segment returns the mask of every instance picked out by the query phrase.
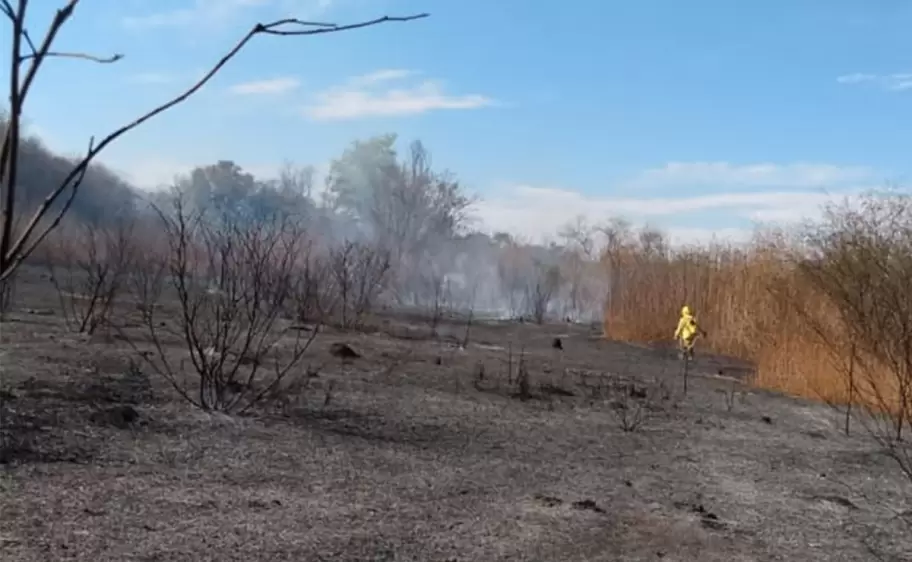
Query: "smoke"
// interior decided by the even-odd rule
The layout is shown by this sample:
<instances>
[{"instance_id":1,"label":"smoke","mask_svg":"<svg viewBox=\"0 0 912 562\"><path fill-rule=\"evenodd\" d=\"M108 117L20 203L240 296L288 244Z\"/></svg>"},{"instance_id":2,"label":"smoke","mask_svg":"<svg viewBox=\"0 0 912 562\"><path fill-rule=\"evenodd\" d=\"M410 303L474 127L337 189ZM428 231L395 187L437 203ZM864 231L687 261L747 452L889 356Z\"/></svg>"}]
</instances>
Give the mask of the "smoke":
<instances>
[{"instance_id":1,"label":"smoke","mask_svg":"<svg viewBox=\"0 0 912 562\"><path fill-rule=\"evenodd\" d=\"M385 135L354 143L331 164L322 189L314 189L314 168L286 166L276 178L256 178L229 160L197 168L177 181L171 190L197 209L214 217L226 214L255 220L271 214L281 214L301 220L314 250L326 256L348 242L387 258L390 265L380 297L383 305L421 309L445 309L496 318L561 319L588 323L602 319L609 282L604 260L600 260L600 231L577 222L560 233L561 244L527 244L504 233L490 235L472 230L474 201L453 173L433 168L431 155L420 142L414 142L402 153L396 150L396 135ZM169 195L158 194L159 202Z\"/></svg>"}]
</instances>

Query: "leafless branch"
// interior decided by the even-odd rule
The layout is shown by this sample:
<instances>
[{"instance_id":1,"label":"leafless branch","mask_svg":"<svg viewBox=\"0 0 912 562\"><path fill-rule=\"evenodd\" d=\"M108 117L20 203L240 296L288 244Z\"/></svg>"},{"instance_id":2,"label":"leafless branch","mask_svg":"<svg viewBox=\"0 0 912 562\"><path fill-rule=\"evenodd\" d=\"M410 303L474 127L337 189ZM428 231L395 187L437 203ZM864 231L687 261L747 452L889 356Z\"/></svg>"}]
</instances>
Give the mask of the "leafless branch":
<instances>
[{"instance_id":1,"label":"leafless branch","mask_svg":"<svg viewBox=\"0 0 912 562\"><path fill-rule=\"evenodd\" d=\"M45 57L81 59L104 64L114 63L124 58L124 54L116 53L107 57L100 56L77 52L68 52L50 51L44 54ZM28 60L36 57L37 53L22 55L21 60Z\"/></svg>"},{"instance_id":2,"label":"leafless branch","mask_svg":"<svg viewBox=\"0 0 912 562\"><path fill-rule=\"evenodd\" d=\"M49 51L43 54L44 57L67 58L76 58L104 64L116 62L124 58L123 54L116 53L107 57L96 56L86 53L72 52ZM32 53L19 56L19 62L36 58L39 54L39 50L35 45L28 30L23 28L21 32L23 37ZM8 3L2 9L8 16L12 17L12 11L7 12L6 7Z\"/></svg>"},{"instance_id":3,"label":"leafless branch","mask_svg":"<svg viewBox=\"0 0 912 562\"><path fill-rule=\"evenodd\" d=\"M57 12L41 45L36 48L29 38L26 42L34 52L26 57L32 62L20 85L20 66L23 61L22 48L27 0L20 0L17 11L5 0L0 9L11 19L13 43L10 61L10 122L0 155L0 173L7 190L3 212L3 228L0 237L0 280L7 278L12 272L37 246L50 230L56 227L68 209L90 164L106 147L126 133L183 102L200 90L256 36L261 34L286 36L313 35L358 29L389 22L405 22L428 17L426 13L401 17L386 16L372 20L343 25L325 24L294 19L286 19L256 24L207 72L185 91L105 136L97 145L93 143L83 157L63 180L46 198L13 243L12 225L15 214L15 202L20 118L25 99L41 64L52 53L51 46L57 34L72 14L79 0L71 0ZM33 235L51 206L68 187L71 191L69 198L55 218L33 240Z\"/></svg>"}]
</instances>

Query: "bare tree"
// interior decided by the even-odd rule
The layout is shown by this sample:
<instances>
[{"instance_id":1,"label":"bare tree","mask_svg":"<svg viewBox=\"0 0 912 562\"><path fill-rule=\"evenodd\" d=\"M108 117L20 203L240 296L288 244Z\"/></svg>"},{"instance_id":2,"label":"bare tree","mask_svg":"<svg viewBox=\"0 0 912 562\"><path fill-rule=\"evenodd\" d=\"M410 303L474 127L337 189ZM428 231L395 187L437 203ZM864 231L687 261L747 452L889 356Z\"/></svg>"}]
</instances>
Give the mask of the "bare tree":
<instances>
[{"instance_id":1,"label":"bare tree","mask_svg":"<svg viewBox=\"0 0 912 562\"><path fill-rule=\"evenodd\" d=\"M440 272L439 268L432 265L422 274L420 279L421 283L420 290L430 325L431 336L436 337L438 328L443 315L452 303L452 294L449 282L445 275Z\"/></svg>"},{"instance_id":2,"label":"bare tree","mask_svg":"<svg viewBox=\"0 0 912 562\"><path fill-rule=\"evenodd\" d=\"M296 273L297 278L294 286L293 303L295 307L296 320L300 322L310 322L319 321L330 316L334 311L336 304L338 293L334 285L335 281L328 256L320 253L313 241L308 240L302 249Z\"/></svg>"},{"instance_id":3,"label":"bare tree","mask_svg":"<svg viewBox=\"0 0 912 562\"><path fill-rule=\"evenodd\" d=\"M390 253L392 283L388 289L400 305L420 305L425 295L418 294L425 288L424 269L427 262L436 260L448 249L467 222L467 210L472 202L451 174L432 169L430 154L419 141L413 142L405 158L401 162L394 146L397 136L388 134L356 142L339 158L333 161L327 179L328 199L332 208L350 219L361 235L372 240Z\"/></svg>"},{"instance_id":4,"label":"bare tree","mask_svg":"<svg viewBox=\"0 0 912 562\"><path fill-rule=\"evenodd\" d=\"M668 256L669 252L669 245L664 233L658 229L647 226L641 229L638 234L638 239L640 250L646 259L663 258Z\"/></svg>"},{"instance_id":5,"label":"bare tree","mask_svg":"<svg viewBox=\"0 0 912 562\"><path fill-rule=\"evenodd\" d=\"M313 166L306 166L302 167L296 166L290 162L285 162L279 172L279 175L276 181L277 189L282 193L292 194L308 199L312 199L312 195L316 171Z\"/></svg>"},{"instance_id":6,"label":"bare tree","mask_svg":"<svg viewBox=\"0 0 912 562\"><path fill-rule=\"evenodd\" d=\"M836 319L828 319L804 308L804 316L845 367L842 371L850 378L851 394L863 412L865 425L898 462L905 474L912 479L912 453L907 434L912 428L912 293L909 281L912 277L912 197L905 195L872 195L866 197L859 208L830 206L821 224L808 227L805 232L805 244L795 262L802 280L824 297L824 303L836 311Z\"/></svg>"},{"instance_id":7,"label":"bare tree","mask_svg":"<svg viewBox=\"0 0 912 562\"><path fill-rule=\"evenodd\" d=\"M341 317L341 328L346 329L357 327L366 312L370 312L378 295L382 292L391 265L389 252L369 244L347 240L330 251L330 266L335 285Z\"/></svg>"},{"instance_id":8,"label":"bare tree","mask_svg":"<svg viewBox=\"0 0 912 562\"><path fill-rule=\"evenodd\" d=\"M166 232L169 248L157 262L147 255L144 267L136 269L132 285L139 301L144 330L154 349L154 353L142 352L143 358L176 389L181 396L201 409L233 412L246 410L274 391L300 361L318 331L313 329L307 337L300 330L289 336L280 319L288 300L296 294L296 265L303 238L303 231L285 217L251 220L227 214L217 220L206 219L202 211L189 211L180 194L176 194L172 209L160 211L161 224ZM176 362L168 347L169 342L180 342L189 355L192 371L190 383L186 379L182 361ZM176 297L177 314L166 314L168 292Z\"/></svg>"},{"instance_id":9,"label":"bare tree","mask_svg":"<svg viewBox=\"0 0 912 562\"><path fill-rule=\"evenodd\" d=\"M591 235L591 230L583 216L578 216L574 221L567 224L560 231L559 236L563 241L560 269L564 278L563 288L565 292L561 299L564 303L564 308L561 312L562 316L571 317L578 317L583 307L586 274L588 262L591 261L594 248L594 242Z\"/></svg>"},{"instance_id":10,"label":"bare tree","mask_svg":"<svg viewBox=\"0 0 912 562\"><path fill-rule=\"evenodd\" d=\"M526 288L525 302L527 310L537 324L543 324L551 303L560 286L561 280L561 275L559 267L555 265L549 265L536 260L534 267L532 278Z\"/></svg>"},{"instance_id":11,"label":"bare tree","mask_svg":"<svg viewBox=\"0 0 912 562\"><path fill-rule=\"evenodd\" d=\"M501 291L506 298L506 303L509 315L514 318L522 314L523 300L526 296L526 277L529 264L527 253L522 247L511 238L507 237L499 240L501 245L497 259L497 273Z\"/></svg>"},{"instance_id":12,"label":"bare tree","mask_svg":"<svg viewBox=\"0 0 912 562\"><path fill-rule=\"evenodd\" d=\"M598 230L594 227L590 226L585 217L580 215L563 227L560 232L559 235L567 248L581 253L584 258L592 261L595 257L595 244L594 235Z\"/></svg>"},{"instance_id":13,"label":"bare tree","mask_svg":"<svg viewBox=\"0 0 912 562\"><path fill-rule=\"evenodd\" d=\"M6 280L57 225L70 207L90 165L106 147L126 133L187 100L202 88L255 37L260 35L293 36L324 34L356 29L393 21L409 21L429 16L424 14L401 17L386 17L345 25L310 22L294 18L287 18L267 23L257 23L196 82L183 92L107 135L96 144L92 138L85 154L60 183L48 195L27 221L21 232L15 232L14 224L22 213L17 207L17 181L23 110L30 90L41 66L48 58L74 58L100 63L113 63L124 57L119 54L106 57L77 52L56 51L52 49L55 39L75 11L80 0L68 0L56 13L42 41L36 44L26 26L28 0L17 0L14 7L12 0L1 0L0 11L11 21L10 84L8 97L10 107L8 123L0 153L0 175L3 205L0 211L0 281Z\"/></svg>"},{"instance_id":14,"label":"bare tree","mask_svg":"<svg viewBox=\"0 0 912 562\"><path fill-rule=\"evenodd\" d=\"M608 272L608 284L607 307L610 309L622 291L622 273L626 251L631 242L631 224L622 218L612 218L596 229L604 237L604 243L602 251L602 260L607 262Z\"/></svg>"},{"instance_id":15,"label":"bare tree","mask_svg":"<svg viewBox=\"0 0 912 562\"><path fill-rule=\"evenodd\" d=\"M57 231L58 236L49 239L53 243L47 248L45 261L50 279L56 290L62 314L69 329L79 333L92 334L100 327L108 323L114 307L124 288L126 275L132 266L136 256L133 234L134 224L131 217L115 220L111 226L101 227L90 223L75 225L71 232L66 229Z\"/></svg>"}]
</instances>

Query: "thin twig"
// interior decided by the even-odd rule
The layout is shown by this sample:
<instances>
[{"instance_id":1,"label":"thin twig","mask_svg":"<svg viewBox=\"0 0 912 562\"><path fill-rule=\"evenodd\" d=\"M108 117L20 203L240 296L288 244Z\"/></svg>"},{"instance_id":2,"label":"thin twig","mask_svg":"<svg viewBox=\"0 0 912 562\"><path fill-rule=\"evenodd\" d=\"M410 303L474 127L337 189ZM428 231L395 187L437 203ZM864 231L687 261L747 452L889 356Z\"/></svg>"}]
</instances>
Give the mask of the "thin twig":
<instances>
[{"instance_id":1,"label":"thin twig","mask_svg":"<svg viewBox=\"0 0 912 562\"><path fill-rule=\"evenodd\" d=\"M104 64L113 63L125 58L123 54L117 53L108 57L103 57L85 53L73 52L65 52L49 51L44 54L43 57L70 58L81 59ZM38 53L29 54L20 56L20 62L38 57Z\"/></svg>"}]
</instances>

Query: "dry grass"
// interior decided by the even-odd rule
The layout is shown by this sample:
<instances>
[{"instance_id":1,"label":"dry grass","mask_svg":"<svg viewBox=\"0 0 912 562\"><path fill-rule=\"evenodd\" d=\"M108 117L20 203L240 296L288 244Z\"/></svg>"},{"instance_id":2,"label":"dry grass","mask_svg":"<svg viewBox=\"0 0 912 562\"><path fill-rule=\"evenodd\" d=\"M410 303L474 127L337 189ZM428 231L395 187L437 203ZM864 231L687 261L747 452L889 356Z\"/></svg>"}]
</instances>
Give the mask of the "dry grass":
<instances>
[{"instance_id":1,"label":"dry grass","mask_svg":"<svg viewBox=\"0 0 912 562\"><path fill-rule=\"evenodd\" d=\"M753 383L760 387L834 404L845 404L871 393L870 387L887 394L887 402L895 401L895 378L876 368L863 369L860 365L851 366L850 341L838 341L847 336L836 306L792 266L789 257L795 249L779 237L759 237L748 249L718 245L659 256L640 251L635 246L627 247L621 261L620 289L606 308L604 325L606 337L617 340L648 343L670 340L680 308L685 302L697 311L698 319L710 335L701 345L711 351L751 361L756 367ZM848 368L854 368L857 388L852 392L847 380ZM800 312L796 303L803 303Z\"/></svg>"}]
</instances>

